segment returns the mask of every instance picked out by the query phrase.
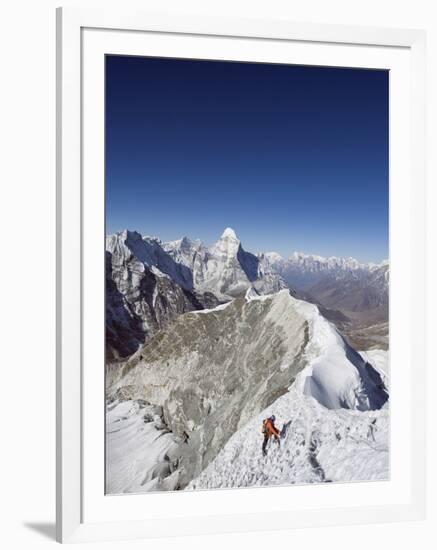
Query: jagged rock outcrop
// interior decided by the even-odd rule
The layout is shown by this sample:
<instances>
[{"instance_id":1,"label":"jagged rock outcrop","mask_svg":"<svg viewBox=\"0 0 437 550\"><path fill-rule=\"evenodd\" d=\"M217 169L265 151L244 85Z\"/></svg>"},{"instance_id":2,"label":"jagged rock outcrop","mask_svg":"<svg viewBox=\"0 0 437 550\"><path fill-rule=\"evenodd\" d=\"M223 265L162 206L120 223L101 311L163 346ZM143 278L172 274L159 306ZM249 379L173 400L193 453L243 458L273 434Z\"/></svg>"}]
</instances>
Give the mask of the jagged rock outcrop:
<instances>
[{"instance_id":1,"label":"jagged rock outcrop","mask_svg":"<svg viewBox=\"0 0 437 550\"><path fill-rule=\"evenodd\" d=\"M106 261L106 356L109 363L125 359L134 353L143 343L160 329L166 326L180 314L217 305L219 301L211 294L199 295L192 290L191 273L183 266L175 263L170 256L165 253L156 240L143 240L139 234L127 231L110 237L107 242Z\"/></svg>"},{"instance_id":2,"label":"jagged rock outcrop","mask_svg":"<svg viewBox=\"0 0 437 550\"><path fill-rule=\"evenodd\" d=\"M226 228L221 237L212 247L208 248L198 241L192 241L185 237L181 240L164 243L165 250L177 261L189 268L192 272L194 288L202 292L211 292L220 299L225 301L231 299L250 287L254 287L259 292L266 295L288 287L282 277L272 270L269 263L263 255L259 257L244 250L241 243L232 228Z\"/></svg>"}]
</instances>

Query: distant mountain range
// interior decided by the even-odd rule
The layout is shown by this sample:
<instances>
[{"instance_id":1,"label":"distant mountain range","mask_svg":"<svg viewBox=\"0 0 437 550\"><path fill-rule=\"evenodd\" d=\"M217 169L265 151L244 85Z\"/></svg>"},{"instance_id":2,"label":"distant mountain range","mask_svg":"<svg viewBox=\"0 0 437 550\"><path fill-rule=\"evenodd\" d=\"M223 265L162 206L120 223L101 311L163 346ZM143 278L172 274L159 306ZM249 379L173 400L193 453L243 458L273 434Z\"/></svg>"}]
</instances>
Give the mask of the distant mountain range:
<instances>
[{"instance_id":1,"label":"distant mountain range","mask_svg":"<svg viewBox=\"0 0 437 550\"><path fill-rule=\"evenodd\" d=\"M292 295L319 305L321 312L354 342L354 338L359 337L364 347L387 347L389 267L388 262L377 264L363 264L352 258L323 257L296 253L286 259L274 252L255 254L246 251L233 230L227 227L217 242L210 247L187 237L165 243L155 237L144 237L137 232L125 231L108 236L106 240L106 289L107 358L111 362L128 357L146 340L182 313L213 307L231 300L252 287L260 295L272 294L288 288Z\"/></svg>"},{"instance_id":2,"label":"distant mountain range","mask_svg":"<svg viewBox=\"0 0 437 550\"><path fill-rule=\"evenodd\" d=\"M379 264L367 263L360 263L353 258L324 257L299 253L295 253L286 259L275 253L266 253L272 270L281 275L287 283L300 291L300 295L307 300L315 302L326 308L340 311L350 319L355 321L355 325L366 326L373 324L387 323L388 319L389 273L389 262L385 261Z\"/></svg>"}]
</instances>

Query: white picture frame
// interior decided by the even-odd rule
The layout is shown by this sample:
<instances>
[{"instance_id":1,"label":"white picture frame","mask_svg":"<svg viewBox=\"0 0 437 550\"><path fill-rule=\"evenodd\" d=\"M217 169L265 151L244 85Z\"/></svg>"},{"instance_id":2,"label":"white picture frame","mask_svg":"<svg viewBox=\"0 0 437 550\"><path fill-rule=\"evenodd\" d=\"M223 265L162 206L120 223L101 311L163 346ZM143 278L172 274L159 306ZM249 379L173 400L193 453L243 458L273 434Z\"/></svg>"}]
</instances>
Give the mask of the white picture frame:
<instances>
[{"instance_id":1,"label":"white picture frame","mask_svg":"<svg viewBox=\"0 0 437 550\"><path fill-rule=\"evenodd\" d=\"M70 542L129 539L173 535L264 530L268 514L281 528L421 519L425 512L425 284L425 88L424 84L425 38L424 31L309 24L285 20L227 19L200 16L69 8L57 9L57 541ZM137 495L105 498L102 484L104 465L101 459L103 450L103 363L97 368L103 347L103 302L101 229L104 218L102 191L104 187L103 148L104 124L102 74L104 53L143 54L174 56L176 50L184 56L246 60L288 60L308 64L378 67L392 69L390 178L391 250L391 357L396 359L397 374L391 388L393 398L392 445L406 445L393 467L390 482L328 486L271 488L262 491L264 501L274 498L278 507L261 506L255 489L196 494ZM175 516L171 510L173 500L184 513Z\"/></svg>"}]
</instances>

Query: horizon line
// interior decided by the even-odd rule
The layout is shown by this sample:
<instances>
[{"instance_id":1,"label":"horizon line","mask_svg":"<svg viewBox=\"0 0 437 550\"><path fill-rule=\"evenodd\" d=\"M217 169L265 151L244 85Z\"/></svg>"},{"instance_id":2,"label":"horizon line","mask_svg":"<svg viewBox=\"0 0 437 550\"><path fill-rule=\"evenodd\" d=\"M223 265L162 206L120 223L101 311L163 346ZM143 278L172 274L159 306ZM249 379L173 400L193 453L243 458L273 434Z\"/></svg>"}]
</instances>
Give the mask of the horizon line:
<instances>
[{"instance_id":1,"label":"horizon line","mask_svg":"<svg viewBox=\"0 0 437 550\"><path fill-rule=\"evenodd\" d=\"M164 240L157 235L146 234L136 229L130 229L126 228L122 230L106 233L105 238L108 237L126 232L139 234L144 239L146 238L158 241L163 244L187 239L193 242L198 242L207 248L209 248L222 238L224 233L229 229L233 232L245 251L258 256L259 255L276 254L286 261L296 255L301 255L315 259L320 258L324 260L334 259L347 260L353 260L357 262L361 265L380 265L389 263L390 261L389 257L386 257L379 261L370 261L359 260L356 256L346 255L326 255L310 252L305 252L302 250L295 250L285 255L275 250L266 250L253 252L244 248L242 240L238 236L237 232L229 226L226 226L221 235L214 242L207 244L200 238L193 238L187 235L183 235L175 239Z\"/></svg>"}]
</instances>

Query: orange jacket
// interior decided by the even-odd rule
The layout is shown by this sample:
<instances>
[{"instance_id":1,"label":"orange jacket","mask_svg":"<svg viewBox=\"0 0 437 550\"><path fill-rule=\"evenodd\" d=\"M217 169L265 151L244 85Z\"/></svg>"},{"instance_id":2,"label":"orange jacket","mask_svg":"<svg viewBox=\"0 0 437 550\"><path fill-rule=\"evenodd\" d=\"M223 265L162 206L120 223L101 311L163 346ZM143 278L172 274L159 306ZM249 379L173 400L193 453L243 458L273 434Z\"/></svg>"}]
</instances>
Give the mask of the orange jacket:
<instances>
[{"instance_id":1,"label":"orange jacket","mask_svg":"<svg viewBox=\"0 0 437 550\"><path fill-rule=\"evenodd\" d=\"M264 425L265 431L265 436L269 438L273 436L277 439L279 438L280 434L279 430L275 427L273 422L270 418L265 421Z\"/></svg>"}]
</instances>

